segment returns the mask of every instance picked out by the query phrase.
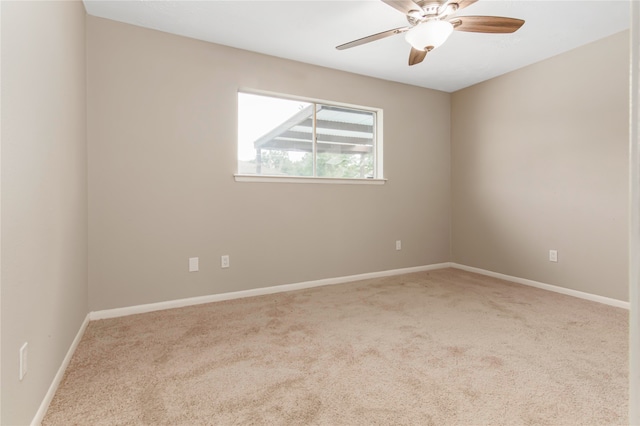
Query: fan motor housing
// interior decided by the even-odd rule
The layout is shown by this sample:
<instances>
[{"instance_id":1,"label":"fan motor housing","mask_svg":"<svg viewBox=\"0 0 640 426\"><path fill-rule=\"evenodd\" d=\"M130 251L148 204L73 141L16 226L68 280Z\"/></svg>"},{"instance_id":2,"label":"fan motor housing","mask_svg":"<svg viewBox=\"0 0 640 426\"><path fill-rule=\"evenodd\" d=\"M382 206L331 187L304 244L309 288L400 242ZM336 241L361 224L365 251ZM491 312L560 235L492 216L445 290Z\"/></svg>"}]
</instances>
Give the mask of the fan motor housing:
<instances>
[{"instance_id":1,"label":"fan motor housing","mask_svg":"<svg viewBox=\"0 0 640 426\"><path fill-rule=\"evenodd\" d=\"M437 14L437 12L439 8L442 4L446 3L446 0L441 1L425 0L419 0L414 2L421 7L427 14Z\"/></svg>"},{"instance_id":2,"label":"fan motor housing","mask_svg":"<svg viewBox=\"0 0 640 426\"><path fill-rule=\"evenodd\" d=\"M407 14L407 19L410 24L414 26L429 19L440 17L442 15L447 15L456 11L458 7L458 3L449 3L445 8L441 7L447 3L447 0L436 1L432 0L419 0L414 2L422 9L420 10L412 11Z\"/></svg>"}]
</instances>

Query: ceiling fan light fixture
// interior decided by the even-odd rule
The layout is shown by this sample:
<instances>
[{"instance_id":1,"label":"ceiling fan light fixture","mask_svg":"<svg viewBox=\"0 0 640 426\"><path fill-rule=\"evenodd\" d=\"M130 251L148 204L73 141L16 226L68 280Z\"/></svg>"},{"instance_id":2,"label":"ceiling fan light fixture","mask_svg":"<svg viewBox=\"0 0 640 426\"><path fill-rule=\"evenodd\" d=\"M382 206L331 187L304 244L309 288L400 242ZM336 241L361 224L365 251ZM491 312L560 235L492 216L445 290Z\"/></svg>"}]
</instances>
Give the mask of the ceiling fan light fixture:
<instances>
[{"instance_id":1,"label":"ceiling fan light fixture","mask_svg":"<svg viewBox=\"0 0 640 426\"><path fill-rule=\"evenodd\" d=\"M422 51L434 49L440 46L446 41L453 31L453 26L450 22L434 19L432 19L417 25L409 30L405 36L406 41L414 48Z\"/></svg>"}]
</instances>

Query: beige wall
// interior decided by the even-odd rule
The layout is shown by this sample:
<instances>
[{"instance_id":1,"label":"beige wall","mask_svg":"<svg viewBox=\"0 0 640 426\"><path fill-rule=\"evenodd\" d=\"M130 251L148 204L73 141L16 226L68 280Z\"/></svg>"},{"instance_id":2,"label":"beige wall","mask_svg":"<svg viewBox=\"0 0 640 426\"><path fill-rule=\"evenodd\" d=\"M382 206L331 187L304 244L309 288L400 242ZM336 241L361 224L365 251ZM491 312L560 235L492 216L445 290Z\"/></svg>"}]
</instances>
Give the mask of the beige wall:
<instances>
[{"instance_id":1,"label":"beige wall","mask_svg":"<svg viewBox=\"0 0 640 426\"><path fill-rule=\"evenodd\" d=\"M458 263L621 300L628 300L627 257L628 155L629 32L624 32L542 62L452 94L452 260ZM558 249L559 263L548 262L548 249Z\"/></svg>"},{"instance_id":2,"label":"beige wall","mask_svg":"<svg viewBox=\"0 0 640 426\"><path fill-rule=\"evenodd\" d=\"M96 310L305 281L445 262L449 260L450 174L449 128L450 95L215 45L92 17L87 17L89 182L89 309ZM385 186L260 183L235 182L237 89L249 88L375 107L384 108ZM200 273L187 273L188 257L200 256ZM230 254L231 268L220 269L220 255ZM397 238L403 241L402 251L394 250Z\"/></svg>"},{"instance_id":3,"label":"beige wall","mask_svg":"<svg viewBox=\"0 0 640 426\"><path fill-rule=\"evenodd\" d=\"M83 4L79 2L2 2L2 60L1 81L2 161L1 165L2 217L1 239L2 323L2 425L28 424L32 420L87 313L87 205L85 83L85 14ZM28 372L22 383L18 379L19 348L25 342L29 344Z\"/></svg>"}]
</instances>

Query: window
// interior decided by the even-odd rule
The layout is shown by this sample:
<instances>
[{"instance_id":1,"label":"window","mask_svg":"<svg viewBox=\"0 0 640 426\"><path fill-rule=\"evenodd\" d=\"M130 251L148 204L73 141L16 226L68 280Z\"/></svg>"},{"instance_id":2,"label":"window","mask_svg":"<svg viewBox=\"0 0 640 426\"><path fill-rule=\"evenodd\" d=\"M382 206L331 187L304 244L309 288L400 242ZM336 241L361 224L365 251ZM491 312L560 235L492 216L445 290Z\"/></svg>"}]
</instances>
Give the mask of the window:
<instances>
[{"instance_id":1,"label":"window","mask_svg":"<svg viewBox=\"0 0 640 426\"><path fill-rule=\"evenodd\" d=\"M379 110L258 94L238 92L238 176L253 176L352 179L381 179L382 169L380 141L377 135L377 121L381 114Z\"/></svg>"}]
</instances>

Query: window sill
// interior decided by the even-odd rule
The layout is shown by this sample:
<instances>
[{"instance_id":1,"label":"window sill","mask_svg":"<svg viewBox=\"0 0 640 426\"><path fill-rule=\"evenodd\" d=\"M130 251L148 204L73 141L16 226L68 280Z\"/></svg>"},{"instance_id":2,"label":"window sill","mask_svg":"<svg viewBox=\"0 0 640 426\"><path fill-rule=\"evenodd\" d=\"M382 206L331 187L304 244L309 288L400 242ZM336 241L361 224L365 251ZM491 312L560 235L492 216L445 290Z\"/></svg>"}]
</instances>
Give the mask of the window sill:
<instances>
[{"instance_id":1,"label":"window sill","mask_svg":"<svg viewBox=\"0 0 640 426\"><path fill-rule=\"evenodd\" d=\"M236 174L234 177L236 182L280 183L333 184L379 185L384 185L387 179L355 179L333 178L305 177L273 176L243 175Z\"/></svg>"}]
</instances>

